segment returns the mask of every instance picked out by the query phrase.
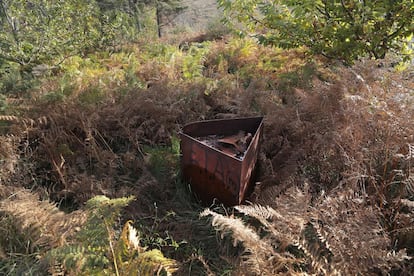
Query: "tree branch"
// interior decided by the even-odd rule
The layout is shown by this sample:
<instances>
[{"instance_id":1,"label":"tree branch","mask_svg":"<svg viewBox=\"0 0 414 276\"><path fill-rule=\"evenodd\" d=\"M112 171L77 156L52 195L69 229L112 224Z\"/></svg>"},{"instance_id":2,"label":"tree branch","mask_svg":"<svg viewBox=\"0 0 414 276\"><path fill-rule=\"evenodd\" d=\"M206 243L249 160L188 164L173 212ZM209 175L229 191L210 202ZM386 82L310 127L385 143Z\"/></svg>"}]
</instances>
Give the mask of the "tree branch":
<instances>
[{"instance_id":1,"label":"tree branch","mask_svg":"<svg viewBox=\"0 0 414 276\"><path fill-rule=\"evenodd\" d=\"M8 8L6 5L5 1L1 0L0 3L1 3L1 7L5 16L6 19L11 28L13 38L17 45L21 44L18 38L18 31L14 23L12 18L10 16L8 12Z\"/></svg>"},{"instance_id":2,"label":"tree branch","mask_svg":"<svg viewBox=\"0 0 414 276\"><path fill-rule=\"evenodd\" d=\"M394 39L406 25L406 22L403 22L399 28L385 38L388 40L391 39Z\"/></svg>"}]
</instances>

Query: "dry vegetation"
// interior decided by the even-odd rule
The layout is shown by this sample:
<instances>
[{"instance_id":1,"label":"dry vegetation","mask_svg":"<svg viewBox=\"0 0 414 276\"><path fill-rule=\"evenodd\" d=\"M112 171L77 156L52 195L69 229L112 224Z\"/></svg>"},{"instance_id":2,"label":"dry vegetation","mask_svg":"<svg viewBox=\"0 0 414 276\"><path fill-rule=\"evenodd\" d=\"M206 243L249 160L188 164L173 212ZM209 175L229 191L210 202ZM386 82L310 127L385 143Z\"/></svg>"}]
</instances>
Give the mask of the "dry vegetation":
<instances>
[{"instance_id":1,"label":"dry vegetation","mask_svg":"<svg viewBox=\"0 0 414 276\"><path fill-rule=\"evenodd\" d=\"M4 101L8 106L0 115L0 273L37 275L45 265L48 271L57 275L63 271L73 275L82 272L81 267L49 262L48 256L56 249L79 241L77 233L87 226L88 200L100 194L110 198L135 197L114 221L114 230L107 229L110 236L120 232L130 219L140 234L141 246L161 250L165 256L178 262L176 275L237 275L314 274L373 275L382 274L409 275L414 271L411 258L414 254L414 88L412 67L400 72L386 62L360 61L350 68L308 55L302 50L284 51L262 47L248 40L228 39L219 41L198 43L181 50L177 46L166 44L131 46L113 54L103 53L84 58L69 58L53 76L41 78L38 86L29 90L30 96L8 96ZM178 134L182 125L196 120L253 115L265 115L265 129L261 147L257 184L248 204L231 208L215 205L205 210L192 196L187 185L180 180ZM111 262L105 266L117 266L115 255L101 250ZM109 237L108 243L118 241Z\"/></svg>"}]
</instances>

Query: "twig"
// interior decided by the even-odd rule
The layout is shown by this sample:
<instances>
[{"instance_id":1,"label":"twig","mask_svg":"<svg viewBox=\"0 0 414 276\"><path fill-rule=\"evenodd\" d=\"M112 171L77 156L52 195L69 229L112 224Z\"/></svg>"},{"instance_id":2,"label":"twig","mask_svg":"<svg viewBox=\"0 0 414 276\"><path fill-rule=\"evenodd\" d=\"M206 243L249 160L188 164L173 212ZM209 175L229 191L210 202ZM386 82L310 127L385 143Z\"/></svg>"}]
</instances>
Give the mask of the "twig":
<instances>
[{"instance_id":1,"label":"twig","mask_svg":"<svg viewBox=\"0 0 414 276\"><path fill-rule=\"evenodd\" d=\"M119 276L120 276L118 269L118 266L115 253L114 250L112 242L112 237L111 232L108 225L106 220L104 219L105 226L108 234L108 238L111 251L111 253L113 257L113 261L115 269L116 275Z\"/></svg>"}]
</instances>

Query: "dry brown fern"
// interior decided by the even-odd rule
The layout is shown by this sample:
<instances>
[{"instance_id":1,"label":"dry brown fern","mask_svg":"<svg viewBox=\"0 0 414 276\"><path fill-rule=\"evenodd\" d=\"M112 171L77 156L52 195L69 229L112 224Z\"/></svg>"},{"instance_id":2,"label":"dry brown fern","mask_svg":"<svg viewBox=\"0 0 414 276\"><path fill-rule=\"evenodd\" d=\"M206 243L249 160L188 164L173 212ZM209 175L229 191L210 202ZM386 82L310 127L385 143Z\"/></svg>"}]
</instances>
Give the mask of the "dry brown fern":
<instances>
[{"instance_id":1,"label":"dry brown fern","mask_svg":"<svg viewBox=\"0 0 414 276\"><path fill-rule=\"evenodd\" d=\"M216 229L222 233L222 237L226 234L231 234L234 240L234 245L240 242L244 245L245 251L244 255L245 261L242 265L248 272L246 275L252 274L257 275L275 275L282 272L292 271L293 265L298 262L289 254L279 252L273 249L271 244L264 239L263 240L254 229L245 225L241 219L232 217L227 217L209 210L205 210L200 216L212 216L212 224Z\"/></svg>"},{"instance_id":2,"label":"dry brown fern","mask_svg":"<svg viewBox=\"0 0 414 276\"><path fill-rule=\"evenodd\" d=\"M21 124L27 128L29 127L33 127L32 128L36 126L46 125L48 122L48 118L45 116L40 116L42 117L36 119L26 118L21 117L12 115L0 115L0 121L4 121L9 122Z\"/></svg>"},{"instance_id":3,"label":"dry brown fern","mask_svg":"<svg viewBox=\"0 0 414 276\"><path fill-rule=\"evenodd\" d=\"M16 149L16 142L14 138L15 137L8 137L0 136L0 185L3 181L7 180L6 179L9 175L14 173L19 159L19 156Z\"/></svg>"},{"instance_id":4,"label":"dry brown fern","mask_svg":"<svg viewBox=\"0 0 414 276\"><path fill-rule=\"evenodd\" d=\"M28 190L21 189L16 191L8 197L0 201L0 212L12 217L16 228L27 236L30 241L32 247L46 248L46 249L65 244L67 239L73 235L86 220L86 216L80 210L69 214L66 214L58 209L55 204L48 201L40 200L39 197Z\"/></svg>"},{"instance_id":5,"label":"dry brown fern","mask_svg":"<svg viewBox=\"0 0 414 276\"><path fill-rule=\"evenodd\" d=\"M236 206L238 211L259 221L261 226L257 229L247 225L239 218L235 217L227 217L205 209L201 216L213 215L212 223L221 234L230 234L237 244L239 240L243 245L245 249L244 261L241 264L246 275L274 275L282 273L293 274L300 272L294 269L303 265L303 259L289 252L288 247L299 243L301 233L304 229L306 222L306 215L309 198L306 194L297 189L293 189L286 200L280 203L280 209L275 209L268 207L258 205L248 206Z\"/></svg>"},{"instance_id":6,"label":"dry brown fern","mask_svg":"<svg viewBox=\"0 0 414 276\"><path fill-rule=\"evenodd\" d=\"M390 237L383 226L381 226L381 213L379 209L374 206L370 206L367 197L355 194L351 191L347 192L339 192L323 198L313 207L311 223L317 234L319 240L329 251L331 256L329 264L333 269L344 274L352 274L375 275L378 273L383 273L397 267L408 258L404 251L394 252L391 248L391 242Z\"/></svg>"},{"instance_id":7,"label":"dry brown fern","mask_svg":"<svg viewBox=\"0 0 414 276\"><path fill-rule=\"evenodd\" d=\"M379 210L368 205L365 198L350 192L341 192L322 197L312 204L308 192L297 189L290 189L285 193L276 198L274 208L257 205L249 206L237 206L236 210L255 219L260 222L259 227L253 228L237 217L227 217L208 210L203 212L201 216L212 215L212 223L222 234L230 234L236 242L240 241L245 249L244 262L246 274L263 275L274 275L278 273L294 274L299 273L313 273L327 275L375 275L388 272L399 267L408 257L404 251L394 252L390 249L390 239L385 230L380 224L380 214Z\"/></svg>"}]
</instances>

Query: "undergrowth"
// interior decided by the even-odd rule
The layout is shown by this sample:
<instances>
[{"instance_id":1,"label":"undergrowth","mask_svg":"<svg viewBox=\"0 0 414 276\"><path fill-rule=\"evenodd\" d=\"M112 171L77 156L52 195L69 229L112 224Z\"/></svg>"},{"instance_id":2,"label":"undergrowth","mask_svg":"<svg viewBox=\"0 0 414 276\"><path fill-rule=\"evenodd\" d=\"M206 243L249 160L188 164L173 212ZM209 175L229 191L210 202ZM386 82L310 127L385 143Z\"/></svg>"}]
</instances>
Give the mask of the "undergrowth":
<instances>
[{"instance_id":1,"label":"undergrowth","mask_svg":"<svg viewBox=\"0 0 414 276\"><path fill-rule=\"evenodd\" d=\"M127 271L148 269L152 272L173 272L178 275L211 275L340 274L379 274L408 275L414 270L410 259L414 253L413 224L414 92L411 67L400 73L388 64L365 60L348 67L314 56L308 56L303 48L287 51L259 46L252 40L226 37L213 42L187 39L187 47L155 41L144 44L128 45L116 52L102 52L66 58L50 75L36 77L29 83L5 73L0 76L5 81L0 90L0 251L1 273L13 275L63 274L123 274ZM185 124L198 120L250 116L265 115L265 128L260 150L257 183L246 205L226 209L218 203L205 210L192 194L190 185L181 181L179 155L179 133Z\"/></svg>"}]
</instances>

